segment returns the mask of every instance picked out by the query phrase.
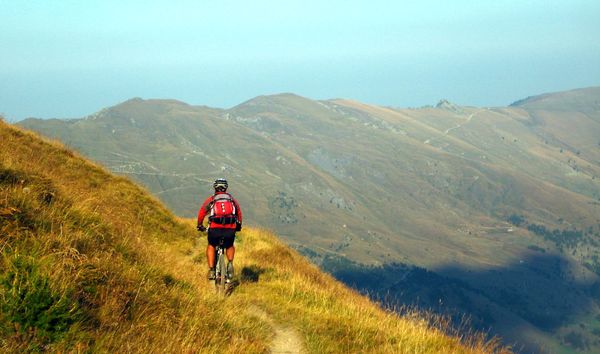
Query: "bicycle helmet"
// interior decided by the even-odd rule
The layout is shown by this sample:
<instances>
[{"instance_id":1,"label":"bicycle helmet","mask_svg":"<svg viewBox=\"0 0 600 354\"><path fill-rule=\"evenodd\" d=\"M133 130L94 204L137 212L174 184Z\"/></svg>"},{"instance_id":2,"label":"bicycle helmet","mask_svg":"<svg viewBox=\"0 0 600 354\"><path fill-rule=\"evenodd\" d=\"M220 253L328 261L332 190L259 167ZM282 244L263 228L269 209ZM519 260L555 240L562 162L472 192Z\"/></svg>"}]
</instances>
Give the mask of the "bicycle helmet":
<instances>
[{"instance_id":1,"label":"bicycle helmet","mask_svg":"<svg viewBox=\"0 0 600 354\"><path fill-rule=\"evenodd\" d=\"M216 191L222 191L222 192L226 191L228 187L228 183L226 179L222 178L220 178L214 181L216 182L213 183L213 187L215 190Z\"/></svg>"}]
</instances>

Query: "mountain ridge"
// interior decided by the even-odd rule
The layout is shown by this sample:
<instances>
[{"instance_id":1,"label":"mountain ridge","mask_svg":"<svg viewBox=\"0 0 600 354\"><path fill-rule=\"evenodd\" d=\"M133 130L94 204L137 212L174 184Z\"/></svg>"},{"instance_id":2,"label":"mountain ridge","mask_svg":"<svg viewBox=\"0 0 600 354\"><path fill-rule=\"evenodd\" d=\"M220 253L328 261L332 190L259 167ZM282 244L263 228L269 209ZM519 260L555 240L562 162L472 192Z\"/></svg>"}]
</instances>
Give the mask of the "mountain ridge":
<instances>
[{"instance_id":1,"label":"mountain ridge","mask_svg":"<svg viewBox=\"0 0 600 354\"><path fill-rule=\"evenodd\" d=\"M294 94L262 96L226 110L195 109L193 105L183 111L169 110L167 105L157 110L132 110L126 118L149 121L148 127L120 119L116 125L107 121L82 122L76 135L68 126L22 124L62 140L117 172L136 177L180 215L192 216L199 204L197 188L210 188L211 179L225 175L242 205L251 205L247 219L274 228L284 240L325 267L331 255L370 268L399 262L427 269L469 285L462 288L453 286L454 295L439 293L440 299L457 298L475 288L500 309L493 314L481 314L464 302L454 303L460 310L481 317L485 327L510 327L500 319L518 315L529 328L508 338L532 344L581 334L590 348L594 347L593 320L582 320L587 329L581 330L577 317L566 319L574 307L565 306L551 317L558 325L532 339L523 334L538 328L543 311L539 304L552 301L552 294L515 286L512 277L545 284L549 278L564 292L571 288L584 293L591 305L585 307L591 314L599 311L592 288L600 269L595 238L600 231L600 184L599 113L593 109L599 91L595 88L576 92L590 96L581 102L592 102L592 106L554 109L568 93L556 93L549 107L533 106L484 108L460 106L453 110L431 108L403 109L376 106L349 100L314 101ZM508 304L503 298L526 299ZM584 303L577 295L572 301ZM537 257L542 253L552 261Z\"/></svg>"},{"instance_id":2,"label":"mountain ridge","mask_svg":"<svg viewBox=\"0 0 600 354\"><path fill-rule=\"evenodd\" d=\"M559 98L563 101L560 103L564 106L566 101L577 101L582 99L584 100L577 103L582 104L590 104L585 99L591 92L596 96L600 94L600 87L596 86L590 86L592 87L582 88L567 91L547 93L531 96L516 101L510 104L511 107L524 107L536 108L536 104L541 104L543 105L544 101L551 101ZM598 104L597 100L593 100L594 103ZM551 108L558 108L555 106ZM596 107L600 109L600 106Z\"/></svg>"},{"instance_id":3,"label":"mountain ridge","mask_svg":"<svg viewBox=\"0 0 600 354\"><path fill-rule=\"evenodd\" d=\"M447 335L442 332L450 329L442 319L411 311L402 316L385 311L319 270L264 230L246 228L238 235L236 265L240 271L239 282L228 297L219 297L199 273L206 261L192 220L176 219L158 200L126 178L116 176L58 143L45 140L30 132L15 128L0 121L0 227L2 243L0 265L0 347L3 351L182 352L265 352L282 346L275 335L284 328L297 334L296 344L311 352L450 352L473 353L510 351L478 334Z\"/></svg>"}]
</instances>

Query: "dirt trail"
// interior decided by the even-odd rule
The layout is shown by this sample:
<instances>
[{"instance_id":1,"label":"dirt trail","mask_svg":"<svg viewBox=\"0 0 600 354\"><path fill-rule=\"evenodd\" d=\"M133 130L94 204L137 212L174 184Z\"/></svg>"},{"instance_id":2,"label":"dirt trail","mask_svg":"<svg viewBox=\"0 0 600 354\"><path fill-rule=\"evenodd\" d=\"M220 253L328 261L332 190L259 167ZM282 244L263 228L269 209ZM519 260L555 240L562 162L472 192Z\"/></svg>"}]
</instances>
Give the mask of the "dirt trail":
<instances>
[{"instance_id":1,"label":"dirt trail","mask_svg":"<svg viewBox=\"0 0 600 354\"><path fill-rule=\"evenodd\" d=\"M443 134L445 136L447 135L453 130L460 128L471 121L475 115L476 115L481 112L488 110L486 109L481 109L477 111L472 113L467 117L465 121L457 124L456 126L446 129ZM425 139L424 144L429 144L433 141L440 138L439 135L438 137L434 137L426 140Z\"/></svg>"},{"instance_id":2,"label":"dirt trail","mask_svg":"<svg viewBox=\"0 0 600 354\"><path fill-rule=\"evenodd\" d=\"M460 122L457 126L447 129L444 133L444 135L446 135L451 131L457 129L470 122L474 116L481 112L485 111L487 109L482 109L470 114L467 118L465 122L461 123Z\"/></svg>"},{"instance_id":3,"label":"dirt trail","mask_svg":"<svg viewBox=\"0 0 600 354\"><path fill-rule=\"evenodd\" d=\"M274 329L275 335L270 347L270 353L277 354L294 354L307 353L302 342L301 338L298 333L294 328L278 324L263 310L254 306L249 309L250 312L271 325Z\"/></svg>"}]
</instances>

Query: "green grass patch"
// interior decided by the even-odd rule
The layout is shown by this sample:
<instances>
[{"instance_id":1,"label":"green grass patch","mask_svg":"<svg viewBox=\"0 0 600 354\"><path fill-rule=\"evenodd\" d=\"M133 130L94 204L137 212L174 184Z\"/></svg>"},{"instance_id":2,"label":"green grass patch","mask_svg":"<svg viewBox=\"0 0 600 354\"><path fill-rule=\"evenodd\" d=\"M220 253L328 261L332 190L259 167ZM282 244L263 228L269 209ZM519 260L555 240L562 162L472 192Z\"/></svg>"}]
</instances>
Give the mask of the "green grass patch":
<instances>
[{"instance_id":1,"label":"green grass patch","mask_svg":"<svg viewBox=\"0 0 600 354\"><path fill-rule=\"evenodd\" d=\"M4 338L9 338L21 343L26 350L41 350L48 344L59 340L68 332L70 327L81 318L81 312L77 302L71 297L72 291L52 289L49 277L44 273L37 259L32 256L15 253L4 253L1 267L5 269L0 276L0 330Z\"/></svg>"}]
</instances>

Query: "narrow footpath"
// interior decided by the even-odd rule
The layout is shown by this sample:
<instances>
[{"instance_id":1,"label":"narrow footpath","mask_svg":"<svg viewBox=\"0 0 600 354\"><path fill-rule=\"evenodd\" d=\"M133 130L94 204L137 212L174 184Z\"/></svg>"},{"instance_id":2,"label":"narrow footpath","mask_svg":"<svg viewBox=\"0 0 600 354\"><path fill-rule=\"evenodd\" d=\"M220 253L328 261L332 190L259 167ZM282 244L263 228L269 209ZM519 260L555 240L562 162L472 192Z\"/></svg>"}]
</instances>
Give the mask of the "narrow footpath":
<instances>
[{"instance_id":1,"label":"narrow footpath","mask_svg":"<svg viewBox=\"0 0 600 354\"><path fill-rule=\"evenodd\" d=\"M281 325L277 323L263 310L257 307L250 307L249 312L258 317L269 324L274 330L274 335L275 335L270 347L270 353L275 354L297 354L306 353L301 339L298 333L294 328Z\"/></svg>"}]
</instances>

